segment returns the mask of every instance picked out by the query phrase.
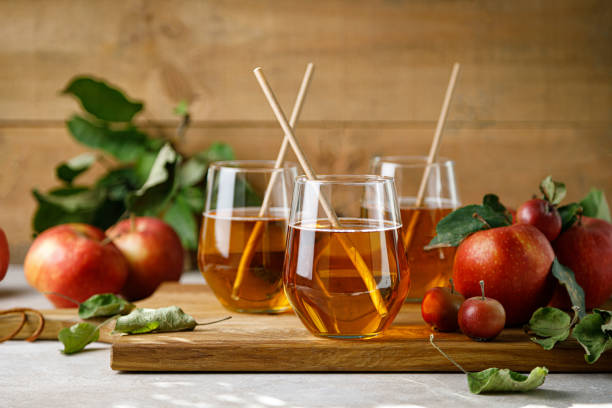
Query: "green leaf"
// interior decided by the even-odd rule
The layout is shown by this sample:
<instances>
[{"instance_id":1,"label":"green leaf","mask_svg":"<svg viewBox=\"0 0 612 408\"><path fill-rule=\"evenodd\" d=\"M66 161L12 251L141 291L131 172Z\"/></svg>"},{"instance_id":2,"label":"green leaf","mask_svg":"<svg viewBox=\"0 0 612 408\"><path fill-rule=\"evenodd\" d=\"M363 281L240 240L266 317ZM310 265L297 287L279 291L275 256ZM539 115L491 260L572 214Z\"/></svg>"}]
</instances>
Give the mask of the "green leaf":
<instances>
[{"instance_id":1,"label":"green leaf","mask_svg":"<svg viewBox=\"0 0 612 408\"><path fill-rule=\"evenodd\" d=\"M180 184L184 187L190 187L201 182L206 174L208 167L208 163L197 158L198 157L193 157L184 163L181 167L179 175Z\"/></svg>"},{"instance_id":2,"label":"green leaf","mask_svg":"<svg viewBox=\"0 0 612 408\"><path fill-rule=\"evenodd\" d=\"M72 95L78 98L82 106L87 112L102 120L112 122L127 122L131 121L134 115L143 109L143 103L129 100L120 90L107 84L106 82L89 77L76 77L68 84L63 93Z\"/></svg>"},{"instance_id":3,"label":"green leaf","mask_svg":"<svg viewBox=\"0 0 612 408\"><path fill-rule=\"evenodd\" d=\"M175 190L176 184L176 173L177 167L180 163L180 157L168 143L159 152L153 164L146 180L142 186L128 197L126 202L128 210L137 215L145 215L156 216L166 206Z\"/></svg>"},{"instance_id":4,"label":"green leaf","mask_svg":"<svg viewBox=\"0 0 612 408\"><path fill-rule=\"evenodd\" d=\"M572 320L568 314L559 309L551 307L541 307L534 312L529 322L529 328L538 336L543 338L531 337L531 340L541 345L546 350L551 350L557 342L566 340L570 333Z\"/></svg>"},{"instance_id":5,"label":"green leaf","mask_svg":"<svg viewBox=\"0 0 612 408\"><path fill-rule=\"evenodd\" d=\"M565 198L566 194L566 187L564 183L553 181L551 176L547 176L541 183L540 186L540 190L543 194L545 199L549 201L553 205L558 205Z\"/></svg>"},{"instance_id":6,"label":"green leaf","mask_svg":"<svg viewBox=\"0 0 612 408\"><path fill-rule=\"evenodd\" d=\"M89 323L78 323L68 328L63 328L58 334L58 340L62 342L64 346L63 354L72 354L81 351L89 344L99 339L99 328Z\"/></svg>"},{"instance_id":7,"label":"green leaf","mask_svg":"<svg viewBox=\"0 0 612 408\"><path fill-rule=\"evenodd\" d=\"M185 100L181 100L173 110L174 114L181 116L187 115L189 112L189 106L187 101Z\"/></svg>"},{"instance_id":8,"label":"green leaf","mask_svg":"<svg viewBox=\"0 0 612 408\"><path fill-rule=\"evenodd\" d=\"M89 319L93 317L107 317L119 314L126 314L130 312L134 309L135 305L113 294L108 293L106 294L100 294L94 295L83 302L79 305L78 314L81 319Z\"/></svg>"},{"instance_id":9,"label":"green leaf","mask_svg":"<svg viewBox=\"0 0 612 408\"><path fill-rule=\"evenodd\" d=\"M440 247L449 246L458 246L466 237L475 232L489 228L480 220L475 218L473 214L477 214L481 217L493 228L511 225L504 214L494 210L490 206L473 205L469 205L456 210L445 217L437 224L436 229L437 234L425 248L427 250Z\"/></svg>"},{"instance_id":10,"label":"green leaf","mask_svg":"<svg viewBox=\"0 0 612 408\"><path fill-rule=\"evenodd\" d=\"M580 204L576 203L572 203L558 208L558 211L561 217L562 223L562 231L565 231L571 227L577 220L578 216L583 210Z\"/></svg>"},{"instance_id":11,"label":"green leaf","mask_svg":"<svg viewBox=\"0 0 612 408\"><path fill-rule=\"evenodd\" d=\"M512 221L512 215L507 209L500 201L498 196L494 194L486 194L483 198L483 206L488 207L492 210L500 214L503 214L507 220L511 225Z\"/></svg>"},{"instance_id":12,"label":"green leaf","mask_svg":"<svg viewBox=\"0 0 612 408\"><path fill-rule=\"evenodd\" d=\"M197 223L191 208L181 192L179 192L176 196L174 200L164 214L163 219L165 221L172 226L179 236L184 247L191 250L197 249L198 245L198 223Z\"/></svg>"},{"instance_id":13,"label":"green leaf","mask_svg":"<svg viewBox=\"0 0 612 408\"><path fill-rule=\"evenodd\" d=\"M593 313L586 316L575 326L572 335L586 351L585 358L587 363L592 364L596 362L604 351L612 348L612 333L608 331L612 317L612 312L598 309L594 309Z\"/></svg>"},{"instance_id":14,"label":"green leaf","mask_svg":"<svg viewBox=\"0 0 612 408\"><path fill-rule=\"evenodd\" d=\"M194 157L208 164L216 161L220 161L235 160L235 154L231 146L225 143L219 142L214 142L207 150L197 153Z\"/></svg>"},{"instance_id":15,"label":"green leaf","mask_svg":"<svg viewBox=\"0 0 612 408\"><path fill-rule=\"evenodd\" d=\"M547 367L535 367L528 376L506 369L490 368L482 371L467 374L468 384L470 391L475 394L491 392L524 392L532 390L543 384L548 373Z\"/></svg>"},{"instance_id":16,"label":"green leaf","mask_svg":"<svg viewBox=\"0 0 612 408\"><path fill-rule=\"evenodd\" d=\"M194 187L188 187L181 190L181 194L186 202L194 213L200 217L204 207L205 201L204 191L200 188Z\"/></svg>"},{"instance_id":17,"label":"green leaf","mask_svg":"<svg viewBox=\"0 0 612 408\"><path fill-rule=\"evenodd\" d=\"M176 306L171 306L158 309L146 309L138 308L134 310L129 314L121 317L117 320L114 331L120 333L135 334L153 332L169 332L189 330L193 330L197 324L194 318L187 314L180 308Z\"/></svg>"},{"instance_id":18,"label":"green leaf","mask_svg":"<svg viewBox=\"0 0 612 408\"><path fill-rule=\"evenodd\" d=\"M573 306L579 307L578 314L581 318L586 315L585 298L584 290L576 281L574 272L569 268L561 264L555 256L552 266L552 275L566 288Z\"/></svg>"},{"instance_id":19,"label":"green leaf","mask_svg":"<svg viewBox=\"0 0 612 408\"><path fill-rule=\"evenodd\" d=\"M67 187L50 191L46 194L42 193L37 190L33 190L33 194L38 203L38 207L33 218L33 229L36 234L57 225L74 222L91 223L95 220L97 212L105 202L105 195L104 191L82 187Z\"/></svg>"},{"instance_id":20,"label":"green leaf","mask_svg":"<svg viewBox=\"0 0 612 408\"><path fill-rule=\"evenodd\" d=\"M604 192L600 190L593 188L589 193L580 203L583 208L583 213L585 216L602 219L609 222L612 222L609 206L606 199Z\"/></svg>"},{"instance_id":21,"label":"green leaf","mask_svg":"<svg viewBox=\"0 0 612 408\"><path fill-rule=\"evenodd\" d=\"M148 150L149 142L147 135L132 127L122 130L112 130L105 126L97 125L78 115L73 115L71 119L66 122L68 128L73 137L79 142L91 148L98 149L107 153L124 162L130 162L136 160Z\"/></svg>"},{"instance_id":22,"label":"green leaf","mask_svg":"<svg viewBox=\"0 0 612 408\"><path fill-rule=\"evenodd\" d=\"M96 159L95 155L88 153L86 153L75 157L66 162L62 162L56 168L56 174L59 179L69 184L72 184L73 180L78 176L89 169Z\"/></svg>"},{"instance_id":23,"label":"green leaf","mask_svg":"<svg viewBox=\"0 0 612 408\"><path fill-rule=\"evenodd\" d=\"M134 168L130 167L124 167L111 170L97 180L96 185L97 188L105 189L108 194L108 198L115 201L123 201L132 192L138 189L141 184L140 180Z\"/></svg>"}]
</instances>

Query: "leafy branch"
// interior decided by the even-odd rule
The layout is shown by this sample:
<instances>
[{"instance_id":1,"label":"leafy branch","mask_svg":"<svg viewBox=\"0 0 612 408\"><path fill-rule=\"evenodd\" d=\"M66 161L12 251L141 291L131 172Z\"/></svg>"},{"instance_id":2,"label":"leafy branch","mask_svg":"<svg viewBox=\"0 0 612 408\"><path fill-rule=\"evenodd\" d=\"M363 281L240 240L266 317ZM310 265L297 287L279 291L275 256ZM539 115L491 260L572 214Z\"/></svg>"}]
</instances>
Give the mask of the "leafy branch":
<instances>
[{"instance_id":1,"label":"leafy branch","mask_svg":"<svg viewBox=\"0 0 612 408\"><path fill-rule=\"evenodd\" d=\"M61 185L46 192L33 189L32 193L38 204L33 220L33 231L35 235L53 226L70 222L82 222L106 229L128 214L156 216L167 222L176 230L185 248L193 250L197 248L198 221L204 204L203 190L209 162L234 159L234 152L228 144L214 143L207 149L187 158L178 153L172 141L152 137L133 120L144 108L144 103L127 97L123 91L96 78L80 76L72 79L62 93L76 97L85 112L71 116L66 122L67 128L74 140L91 149L96 150L96 154L86 153L60 163L56 168L56 175ZM182 101L174 112L182 117L177 131L179 142L183 140L191 119L188 105ZM76 182L97 163L102 164L106 171L91 185L81 185Z\"/></svg>"}]
</instances>

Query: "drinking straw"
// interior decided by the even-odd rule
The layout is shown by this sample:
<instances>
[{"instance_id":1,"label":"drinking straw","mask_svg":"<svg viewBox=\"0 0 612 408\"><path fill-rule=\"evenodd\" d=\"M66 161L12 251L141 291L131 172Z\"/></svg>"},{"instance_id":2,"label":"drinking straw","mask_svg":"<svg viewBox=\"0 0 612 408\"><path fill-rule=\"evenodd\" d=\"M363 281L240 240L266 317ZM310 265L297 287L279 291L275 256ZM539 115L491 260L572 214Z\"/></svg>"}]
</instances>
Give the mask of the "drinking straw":
<instances>
[{"instance_id":1,"label":"drinking straw","mask_svg":"<svg viewBox=\"0 0 612 408\"><path fill-rule=\"evenodd\" d=\"M407 251L411 243L420 212L419 208L423 205L426 186L428 181L432 164L436 161L448 113L449 108L454 92L456 82L460 69L460 64L456 62L453 66L442 107L438 120L433 140L431 145L424 172L420 184L416 200L414 206L416 210L412 216L408 227L404 236L404 244Z\"/></svg>"},{"instance_id":2,"label":"drinking straw","mask_svg":"<svg viewBox=\"0 0 612 408\"><path fill-rule=\"evenodd\" d=\"M286 117L280 106L263 73L262 69L258 67L253 72L274 113L290 144L306 176L310 180L316 180L317 176L310 165L303 151L296 140L291 127L287 121ZM380 316L383 317L387 315L388 311L373 275L366 263L348 237L343 234L335 234L350 260L353 264L367 288L372 301ZM319 201L323 209L333 228L338 229L343 229L333 209L322 194L319 194Z\"/></svg>"},{"instance_id":3,"label":"drinking straw","mask_svg":"<svg viewBox=\"0 0 612 408\"><path fill-rule=\"evenodd\" d=\"M239 299L238 293L246 272L254 257L256 248L262 237L265 229L266 221L260 220L256 222L248 239L242 255L240 259L232 290L231 297L235 300ZM307 92L314 67L314 63L309 63L307 67L297 96L294 105L290 121L290 126L294 128L301 112L305 96ZM273 189L275 183L279 172L274 171L271 176L266 188L258 217L263 217L268 210ZM289 141L287 137L284 137L274 165L274 169L279 169L283 166Z\"/></svg>"}]
</instances>

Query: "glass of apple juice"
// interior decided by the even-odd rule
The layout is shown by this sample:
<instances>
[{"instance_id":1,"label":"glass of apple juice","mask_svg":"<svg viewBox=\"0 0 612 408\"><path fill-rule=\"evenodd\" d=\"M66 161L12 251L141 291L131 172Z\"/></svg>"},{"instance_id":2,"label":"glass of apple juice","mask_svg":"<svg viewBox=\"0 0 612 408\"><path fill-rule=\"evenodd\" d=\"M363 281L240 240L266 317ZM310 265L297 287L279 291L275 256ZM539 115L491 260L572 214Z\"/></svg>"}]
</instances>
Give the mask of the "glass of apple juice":
<instances>
[{"instance_id":1,"label":"glass of apple juice","mask_svg":"<svg viewBox=\"0 0 612 408\"><path fill-rule=\"evenodd\" d=\"M273 161L250 160L215 162L209 166L207 181L205 205L198 249L198 267L214 293L223 306L232 311L250 313L280 313L290 308L282 287L282 274L291 191L298 170L294 164L287 164L275 170ZM268 204L262 207L262 201L268 188Z\"/></svg>"},{"instance_id":2,"label":"glass of apple juice","mask_svg":"<svg viewBox=\"0 0 612 408\"><path fill-rule=\"evenodd\" d=\"M415 206L421 182L427 168L427 156L383 156L374 158L371 163L373 173L394 178L396 185L403 227L401 233L411 274L411 287L407 301L421 301L426 291L437 286L447 286L452 273L452 269L456 247L451 247L428 250L424 249L436 234L436 225L440 220L460 206L459 197L455 178L453 161L441 158L429 165L428 176L424 186L424 198L420 206Z\"/></svg>"},{"instance_id":3,"label":"glass of apple juice","mask_svg":"<svg viewBox=\"0 0 612 408\"><path fill-rule=\"evenodd\" d=\"M381 334L391 323L400 309L409 290L410 276L402 241L400 237L401 221L392 178L375 176L320 176L314 181L301 176L296 179L291 210L283 275L285 292L294 310L305 326L314 335L331 338L370 338ZM370 203L366 212L362 207L364 201Z\"/></svg>"}]
</instances>

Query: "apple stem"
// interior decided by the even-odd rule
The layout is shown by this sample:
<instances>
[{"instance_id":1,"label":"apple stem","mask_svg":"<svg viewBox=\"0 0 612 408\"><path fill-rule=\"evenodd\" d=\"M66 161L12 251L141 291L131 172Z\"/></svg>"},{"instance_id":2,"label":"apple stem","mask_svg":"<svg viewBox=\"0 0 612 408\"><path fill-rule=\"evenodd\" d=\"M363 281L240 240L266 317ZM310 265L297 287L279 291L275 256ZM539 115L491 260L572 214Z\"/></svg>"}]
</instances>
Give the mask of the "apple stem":
<instances>
[{"instance_id":1,"label":"apple stem","mask_svg":"<svg viewBox=\"0 0 612 408\"><path fill-rule=\"evenodd\" d=\"M454 286L454 282L452 278L449 278L450 286L451 290L451 294L454 294L455 290Z\"/></svg>"},{"instance_id":2,"label":"apple stem","mask_svg":"<svg viewBox=\"0 0 612 408\"><path fill-rule=\"evenodd\" d=\"M571 307L574 312L574 314L571 322L570 323L570 328L575 324L578 319L579 313L581 308L578 306L575 305Z\"/></svg>"},{"instance_id":3,"label":"apple stem","mask_svg":"<svg viewBox=\"0 0 612 408\"><path fill-rule=\"evenodd\" d=\"M60 293L54 292L42 292L42 294L47 295L51 295L60 297L73 303L79 306L82 303L68 296L64 295Z\"/></svg>"},{"instance_id":4,"label":"apple stem","mask_svg":"<svg viewBox=\"0 0 612 408\"><path fill-rule=\"evenodd\" d=\"M103 246L104 246L112 242L114 238L112 238L109 236L107 236L107 237L99 243Z\"/></svg>"},{"instance_id":5,"label":"apple stem","mask_svg":"<svg viewBox=\"0 0 612 408\"><path fill-rule=\"evenodd\" d=\"M480 221L481 222L489 229L491 228L491 225L479 214L475 212L476 213L473 213L472 217Z\"/></svg>"},{"instance_id":6,"label":"apple stem","mask_svg":"<svg viewBox=\"0 0 612 408\"><path fill-rule=\"evenodd\" d=\"M136 218L134 214L135 213L130 213L129 217L130 219L130 232L134 232L136 228Z\"/></svg>"},{"instance_id":7,"label":"apple stem","mask_svg":"<svg viewBox=\"0 0 612 408\"><path fill-rule=\"evenodd\" d=\"M217 323L228 320L232 318L232 316L228 316L214 321L201 323L199 322L197 322L197 326L209 325Z\"/></svg>"},{"instance_id":8,"label":"apple stem","mask_svg":"<svg viewBox=\"0 0 612 408\"><path fill-rule=\"evenodd\" d=\"M480 280L479 283L481 288L482 300L485 300L485 295L484 284L484 280Z\"/></svg>"},{"instance_id":9,"label":"apple stem","mask_svg":"<svg viewBox=\"0 0 612 408\"><path fill-rule=\"evenodd\" d=\"M434 335L430 333L430 342L432 346L448 360L463 372L464 374L468 374L468 372L460 365L449 356L436 345L433 340L434 340Z\"/></svg>"}]
</instances>

